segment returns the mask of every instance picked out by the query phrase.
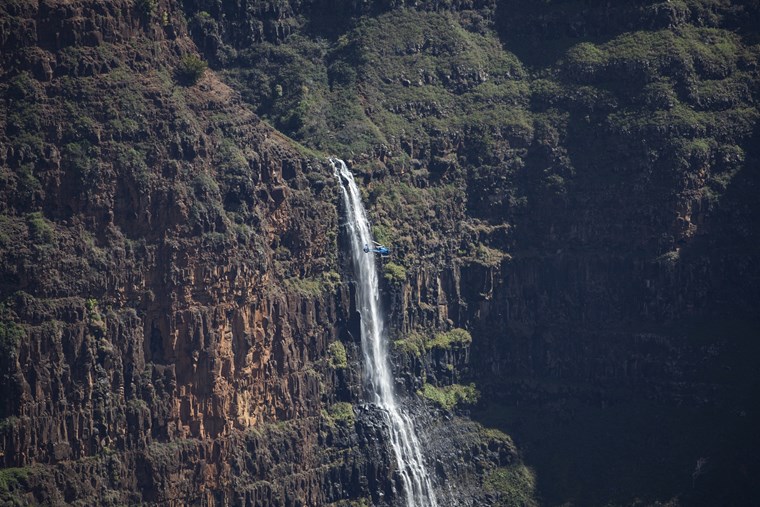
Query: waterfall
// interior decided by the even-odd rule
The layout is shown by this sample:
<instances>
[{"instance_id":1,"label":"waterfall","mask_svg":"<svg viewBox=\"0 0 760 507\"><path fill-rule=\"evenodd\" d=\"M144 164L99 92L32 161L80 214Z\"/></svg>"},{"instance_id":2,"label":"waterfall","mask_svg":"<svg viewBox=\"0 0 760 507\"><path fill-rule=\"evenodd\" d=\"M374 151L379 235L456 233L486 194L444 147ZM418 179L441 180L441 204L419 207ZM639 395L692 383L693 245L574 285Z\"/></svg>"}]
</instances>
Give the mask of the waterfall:
<instances>
[{"instance_id":1,"label":"waterfall","mask_svg":"<svg viewBox=\"0 0 760 507\"><path fill-rule=\"evenodd\" d=\"M361 341L364 358L365 379L373 402L382 409L390 434L390 439L404 487L407 507L437 507L438 503L422 456L421 447L411 419L397 402L393 387L392 370L388 359L384 316L380 310L378 275L375 262L375 253L364 253L364 245L372 245L372 238L368 221L359 190L351 173L341 159L329 159L340 184L347 217L347 226L350 234L351 254L357 286L356 298L361 317Z\"/></svg>"}]
</instances>

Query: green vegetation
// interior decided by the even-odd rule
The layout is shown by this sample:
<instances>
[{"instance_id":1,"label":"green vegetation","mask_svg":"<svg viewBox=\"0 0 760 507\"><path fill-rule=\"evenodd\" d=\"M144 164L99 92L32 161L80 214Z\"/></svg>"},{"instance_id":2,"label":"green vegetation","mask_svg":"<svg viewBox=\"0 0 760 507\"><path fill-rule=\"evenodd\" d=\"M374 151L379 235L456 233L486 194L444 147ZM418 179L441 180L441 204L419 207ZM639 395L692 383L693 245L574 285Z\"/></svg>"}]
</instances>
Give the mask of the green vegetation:
<instances>
[{"instance_id":1,"label":"green vegetation","mask_svg":"<svg viewBox=\"0 0 760 507\"><path fill-rule=\"evenodd\" d=\"M16 241L29 229L27 225L21 218L4 215L0 215L0 246L7 247L11 246Z\"/></svg>"},{"instance_id":2,"label":"green vegetation","mask_svg":"<svg viewBox=\"0 0 760 507\"><path fill-rule=\"evenodd\" d=\"M500 265L501 261L505 258L509 258L509 255L497 249L489 247L483 244L475 245L474 259L483 265L495 267ZM561 179L562 178L556 175L552 175L551 177L555 183L557 178Z\"/></svg>"},{"instance_id":3,"label":"green vegetation","mask_svg":"<svg viewBox=\"0 0 760 507\"><path fill-rule=\"evenodd\" d=\"M97 180L96 177L98 170L98 163L102 153L99 147L94 145L88 139L83 139L65 144L61 153L63 165L78 179L82 186L82 192L90 189Z\"/></svg>"},{"instance_id":4,"label":"green vegetation","mask_svg":"<svg viewBox=\"0 0 760 507\"><path fill-rule=\"evenodd\" d=\"M338 402L329 407L328 414L331 420L340 424L348 426L353 425L355 417L352 404L347 402Z\"/></svg>"},{"instance_id":5,"label":"green vegetation","mask_svg":"<svg viewBox=\"0 0 760 507\"><path fill-rule=\"evenodd\" d=\"M284 280L285 286L294 292L303 296L315 297L325 292L330 292L334 291L340 282L340 276L337 272L331 271L322 273L319 277L309 277L305 278L291 277Z\"/></svg>"},{"instance_id":6,"label":"green vegetation","mask_svg":"<svg viewBox=\"0 0 760 507\"><path fill-rule=\"evenodd\" d=\"M181 438L166 442L153 442L147 447L147 452L151 460L159 466L166 467L176 466L176 464L181 458L184 455L191 452L197 445L197 441L190 439Z\"/></svg>"},{"instance_id":7,"label":"green vegetation","mask_svg":"<svg viewBox=\"0 0 760 507\"><path fill-rule=\"evenodd\" d=\"M459 184L448 184L425 188L417 188L408 181L394 182L388 178L380 182L374 182L368 188L367 202L374 211L375 222L373 229L389 239L395 264L412 266L425 260L444 259L448 249L453 248L454 239L457 235L455 219L464 218L465 193L463 181ZM453 177L457 164L440 161L441 166L451 167ZM381 174L388 169L378 168ZM457 170L456 177L463 176Z\"/></svg>"},{"instance_id":8,"label":"green vegetation","mask_svg":"<svg viewBox=\"0 0 760 507\"><path fill-rule=\"evenodd\" d=\"M498 271L511 251L536 279L554 283L547 291L523 287L528 306L540 314L547 304L563 306L551 315L581 321L562 292L576 269L551 281L549 264L577 266L576 257L593 256L592 271L635 254L638 272L657 276L650 292L667 296L668 265L674 281L719 265L732 281L731 262L713 262L716 250L727 250L746 273L754 241L736 242L721 227L752 230L743 217L755 215L751 202L731 194L755 188L759 51L754 34L713 28L745 23L723 0L637 2L646 15L620 26L594 27L596 12L578 0L522 3L525 9L569 9L570 30L546 16L551 33L541 44L563 46L551 52L558 60L526 70L511 49L501 18L520 15L520 2L458 3L447 1L397 9L399 1L374 5L369 16L345 15L338 26L297 13L303 3L253 2L239 20L198 13L194 20L204 31L203 51L222 46L213 62L264 120L294 139L300 156L318 158L322 151L350 157L367 199L375 237L393 249L392 262L384 263L383 278L396 287L418 273L422 287L415 325L426 326L440 316L434 271L454 269L440 278L448 301L472 314L478 290L489 291L489 276L500 276L491 306L520 293L520 277ZM139 272L143 263L187 267L185 257L200 263L172 274L172 279L212 274L206 267L220 259L251 281L265 275L275 290L322 299L339 283L333 231L311 243L304 231L338 230L334 182L321 165L294 159L275 131L266 134L235 107L220 112L201 91L174 87L167 50L186 43L137 35L126 42L76 45L48 54L9 55L3 130L9 147L0 173L3 213L0 221L3 273L8 295L19 282L42 299L52 294L97 294L104 302L76 300L91 323L113 322L105 303L125 304L113 295L113 269ZM630 420L596 413L574 422L580 412L554 389L558 403L532 420L540 460L556 468L547 483L569 492L581 481L625 484L630 474L605 474L609 455L631 455L630 443L602 431ZM395 349L432 377L428 356L463 357L443 352L471 346L472 337L464 329L432 334L413 333L394 342ZM530 470L509 466L491 471L483 485L507 504L530 505L534 480ZM475 385L424 385L420 395L449 410L478 401ZM28 332L49 335L11 315L0 324L0 342L4 357L12 357ZM201 80L207 64L196 56L186 56L176 69L175 79L189 86ZM171 22L156 0L134 0L135 10L151 20L151 32ZM691 215L690 230L660 249L646 243L664 231L675 236L674 214ZM699 448L684 448L661 472L688 476ZM261 181L263 171L285 159L299 166L286 182ZM135 392L161 396L171 381L156 364L153 375ZM348 358L342 342L333 342L318 367L348 368ZM125 303L139 309L154 306L151 287L138 288ZM331 422L353 422L351 405L343 402L324 410ZM436 379L457 382L456 363L435 361ZM51 262L35 264L40 245L61 247ZM670 313L692 308L690 299L655 306ZM582 273L594 298L605 293L593 273ZM223 45L256 32L239 55ZM552 461L554 453L571 456L575 475ZM720 277L706 275L708 294L721 294ZM108 340L98 341L98 363L115 350ZM461 302L452 300L451 279L462 280ZM626 380L652 368L626 364ZM597 438L608 438L605 455L592 456ZM178 453L169 452L156 468L175 466ZM36 305L20 305L23 320L37 314ZM99 381L96 401L105 399L110 384ZM44 77L47 57L55 58L53 78ZM205 5L215 14L235 1ZM286 428L299 439L301 417ZM144 401L131 400L128 409L143 412ZM729 343L733 334L723 329L713 335ZM722 208L725 195L742 205ZM560 504L570 498L557 494L547 503ZM604 504L571 497L574 505ZM12 40L17 29L11 20L6 25ZM282 183L288 192L266 195ZM14 11L25 11L24 2L12 2ZM614 20L617 9L606 9L604 17ZM273 434L286 426L282 423L265 429ZM510 421L518 426L528 407ZM61 202L53 193L75 193ZM646 435L662 431L643 426ZM68 328L57 336L66 342Z\"/></svg>"},{"instance_id":9,"label":"green vegetation","mask_svg":"<svg viewBox=\"0 0 760 507\"><path fill-rule=\"evenodd\" d=\"M479 433L480 433L484 441L500 443L505 445L510 448L515 448L514 443L511 437L499 429L482 426L479 429Z\"/></svg>"},{"instance_id":10,"label":"green vegetation","mask_svg":"<svg viewBox=\"0 0 760 507\"><path fill-rule=\"evenodd\" d=\"M423 356L427 351L436 350L447 350L453 348L467 347L471 345L472 341L472 337L468 331L460 328L455 328L446 332L436 333L433 338L429 338L424 334L417 332L412 332L402 338L397 339L393 342L394 348L398 351L418 357Z\"/></svg>"},{"instance_id":11,"label":"green vegetation","mask_svg":"<svg viewBox=\"0 0 760 507\"><path fill-rule=\"evenodd\" d=\"M2 468L0 471L0 493L6 493L17 486L19 483L23 483L28 479L31 469L29 468Z\"/></svg>"},{"instance_id":12,"label":"green vegetation","mask_svg":"<svg viewBox=\"0 0 760 507\"><path fill-rule=\"evenodd\" d=\"M36 202L41 196L42 186L39 180L34 174L34 166L31 164L23 164L16 173L16 183L19 196L29 202Z\"/></svg>"},{"instance_id":13,"label":"green vegetation","mask_svg":"<svg viewBox=\"0 0 760 507\"><path fill-rule=\"evenodd\" d=\"M369 507L373 506L371 498L359 498L361 499L349 500L341 500L334 503L327 504L327 507Z\"/></svg>"},{"instance_id":14,"label":"green vegetation","mask_svg":"<svg viewBox=\"0 0 760 507\"><path fill-rule=\"evenodd\" d=\"M219 186L212 174L204 171L197 174L197 175L192 182L192 186L194 194L197 198L204 201L218 201L221 199L221 195Z\"/></svg>"},{"instance_id":15,"label":"green vegetation","mask_svg":"<svg viewBox=\"0 0 760 507\"><path fill-rule=\"evenodd\" d=\"M127 406L130 412L138 414L150 414L150 408L148 404L144 400L140 399L133 398L127 402Z\"/></svg>"},{"instance_id":16,"label":"green vegetation","mask_svg":"<svg viewBox=\"0 0 760 507\"><path fill-rule=\"evenodd\" d=\"M114 168L118 171L136 182L140 190L147 192L153 179L153 175L149 169L145 160L145 153L127 144L117 143L113 143L114 157ZM138 128L133 120L129 119L124 119L123 121L119 120L115 128L120 129L120 135L128 137L137 133Z\"/></svg>"},{"instance_id":17,"label":"green vegetation","mask_svg":"<svg viewBox=\"0 0 760 507\"><path fill-rule=\"evenodd\" d=\"M138 10L142 14L149 17L153 15L156 11L158 4L158 0L135 0L135 6Z\"/></svg>"},{"instance_id":18,"label":"green vegetation","mask_svg":"<svg viewBox=\"0 0 760 507\"><path fill-rule=\"evenodd\" d=\"M476 126L530 135L531 120L518 109L527 102L528 88L520 62L512 55L504 51L493 33L479 33L466 29L458 17L448 12L394 11L363 19L333 43L295 33L279 44L260 43L240 52L243 67L228 72L244 91L244 97L256 107L259 114L272 120L273 125L295 139L318 149L329 149L339 152L370 153L379 146L404 144L397 157L412 156L417 147L429 147L433 132L451 128L464 132Z\"/></svg>"},{"instance_id":19,"label":"green vegetation","mask_svg":"<svg viewBox=\"0 0 760 507\"><path fill-rule=\"evenodd\" d=\"M382 225L377 224L372 226L372 235L376 241L382 244L388 245L394 243L393 234L390 228Z\"/></svg>"},{"instance_id":20,"label":"green vegetation","mask_svg":"<svg viewBox=\"0 0 760 507\"><path fill-rule=\"evenodd\" d=\"M27 215L27 222L31 239L38 244L48 244L53 242L54 238L54 229L50 221L49 221L43 216L42 212L34 212Z\"/></svg>"},{"instance_id":21,"label":"green vegetation","mask_svg":"<svg viewBox=\"0 0 760 507\"><path fill-rule=\"evenodd\" d=\"M104 337L107 329L105 320L98 309L98 301L94 298L89 298L85 301L85 305L87 312L87 317L90 331L97 337L100 338ZM104 350L110 350L111 344L107 342L100 342L99 347Z\"/></svg>"},{"instance_id":22,"label":"green vegetation","mask_svg":"<svg viewBox=\"0 0 760 507\"><path fill-rule=\"evenodd\" d=\"M328 347L328 351L330 358L330 364L333 368L338 369L343 369L347 368L348 364L347 355L346 350L342 342L338 341L333 341Z\"/></svg>"},{"instance_id":23,"label":"green vegetation","mask_svg":"<svg viewBox=\"0 0 760 507\"><path fill-rule=\"evenodd\" d=\"M472 342L472 338L469 332L463 329L456 328L446 332L436 334L434 338L426 343L425 346L428 350L437 349L449 349L453 347L468 347Z\"/></svg>"},{"instance_id":24,"label":"green vegetation","mask_svg":"<svg viewBox=\"0 0 760 507\"><path fill-rule=\"evenodd\" d=\"M739 51L740 41L737 35L725 30L687 26L676 32L669 30L628 32L601 46L585 43L579 44L568 51L565 60L566 68L576 77L583 79L594 77L613 77L603 73L625 72L614 79L623 79L640 78L646 75L671 75L676 78L684 69L703 78L712 78L725 77L735 70Z\"/></svg>"},{"instance_id":25,"label":"green vegetation","mask_svg":"<svg viewBox=\"0 0 760 507\"><path fill-rule=\"evenodd\" d=\"M457 384L441 387L437 387L426 383L418 394L435 403L442 408L450 411L459 406L475 405L479 399L480 395L474 384L465 385Z\"/></svg>"},{"instance_id":26,"label":"green vegetation","mask_svg":"<svg viewBox=\"0 0 760 507\"><path fill-rule=\"evenodd\" d=\"M425 345L426 339L424 335L415 332L411 332L405 337L394 341L393 344L395 349L419 358L425 353Z\"/></svg>"},{"instance_id":27,"label":"green vegetation","mask_svg":"<svg viewBox=\"0 0 760 507\"><path fill-rule=\"evenodd\" d=\"M0 433L8 429L11 429L15 427L20 424L20 419L15 416L10 416L0 420Z\"/></svg>"},{"instance_id":28,"label":"green vegetation","mask_svg":"<svg viewBox=\"0 0 760 507\"><path fill-rule=\"evenodd\" d=\"M498 266L511 253L511 246L484 233L461 242L457 226L476 217L494 221L497 216L510 221L535 203L564 202L578 191L595 192L588 186L576 188L577 167L610 167L640 139L652 139L650 156L678 153L674 166L684 174L701 158L709 165L714 163L707 152L676 150L681 141L698 138L712 145L745 144L758 118L753 98L750 62L757 62L757 52L728 30L682 25L675 29L623 33L603 43L580 39L562 41L566 46L555 64L530 76L516 56L504 50L492 25L474 13L393 10L379 15L363 17L327 39L297 31L280 42L255 44L240 53L241 67L225 71L258 113L292 138L314 149L355 154L359 171L372 176L367 188L375 237L394 246L394 262L383 273L391 284L404 279L394 265L409 268L421 263L441 261L447 251L486 266ZM715 202L734 176L728 173L702 181L702 193ZM568 133L594 140L603 150L577 145L572 157L565 151ZM700 2L689 2L677 8L712 20L714 8ZM592 177L599 185L632 183L607 169ZM461 143L454 153L440 153L438 147L451 145L452 138ZM371 155L384 146L393 154L380 161ZM646 173L658 174L653 161L641 160ZM558 154L556 159L536 157L537 149ZM595 137L584 135L585 122L596 126ZM535 199L527 200L532 186Z\"/></svg>"},{"instance_id":29,"label":"green vegetation","mask_svg":"<svg viewBox=\"0 0 760 507\"><path fill-rule=\"evenodd\" d=\"M404 267L391 261L385 263L383 267L385 280L390 284L399 285L403 284L406 280L406 271Z\"/></svg>"},{"instance_id":30,"label":"green vegetation","mask_svg":"<svg viewBox=\"0 0 760 507\"><path fill-rule=\"evenodd\" d=\"M14 322L4 321L6 322L0 322L0 353L5 358L15 357L19 344L26 334L24 328Z\"/></svg>"},{"instance_id":31,"label":"green vegetation","mask_svg":"<svg viewBox=\"0 0 760 507\"><path fill-rule=\"evenodd\" d=\"M178 82L186 86L191 86L197 83L203 76L208 66L208 64L197 56L192 54L183 56L175 70L175 74Z\"/></svg>"},{"instance_id":32,"label":"green vegetation","mask_svg":"<svg viewBox=\"0 0 760 507\"><path fill-rule=\"evenodd\" d=\"M535 498L536 480L535 473L529 468L521 464L507 467L501 467L494 469L488 471L484 480L483 486L486 491L498 494L498 502L494 505L506 507L536 507L539 505Z\"/></svg>"}]
</instances>

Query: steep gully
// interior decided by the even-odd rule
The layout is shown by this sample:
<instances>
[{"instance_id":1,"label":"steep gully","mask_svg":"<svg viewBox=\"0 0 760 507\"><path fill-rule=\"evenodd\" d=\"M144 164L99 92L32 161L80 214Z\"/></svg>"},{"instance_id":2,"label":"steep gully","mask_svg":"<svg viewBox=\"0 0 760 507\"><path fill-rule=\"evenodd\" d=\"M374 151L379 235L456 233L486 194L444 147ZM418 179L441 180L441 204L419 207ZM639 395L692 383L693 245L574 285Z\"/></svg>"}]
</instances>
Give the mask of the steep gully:
<instances>
[{"instance_id":1,"label":"steep gully","mask_svg":"<svg viewBox=\"0 0 760 507\"><path fill-rule=\"evenodd\" d=\"M434 507L438 505L431 481L425 467L419 441L412 420L403 410L395 396L390 365L387 356L385 321L380 308L378 278L374 255L365 253L362 247L373 242L368 221L354 177L341 159L329 159L340 184L343 202L347 219L346 224L349 233L352 262L357 286L356 294L357 306L361 314L361 341L364 358L365 380L372 402L381 408L389 429L390 442L398 465L404 488L407 507Z\"/></svg>"}]
</instances>

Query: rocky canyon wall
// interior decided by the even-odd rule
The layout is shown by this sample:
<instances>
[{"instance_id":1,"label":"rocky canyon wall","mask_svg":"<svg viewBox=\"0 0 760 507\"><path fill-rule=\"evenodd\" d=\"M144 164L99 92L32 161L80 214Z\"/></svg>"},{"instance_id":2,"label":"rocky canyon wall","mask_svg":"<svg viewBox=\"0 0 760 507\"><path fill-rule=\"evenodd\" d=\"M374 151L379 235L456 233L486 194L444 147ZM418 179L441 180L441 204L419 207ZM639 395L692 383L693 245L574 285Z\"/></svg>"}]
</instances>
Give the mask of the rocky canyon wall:
<instances>
[{"instance_id":1,"label":"rocky canyon wall","mask_svg":"<svg viewBox=\"0 0 760 507\"><path fill-rule=\"evenodd\" d=\"M755 343L758 301L758 61L757 6L752 2L523 2L430 2L14 1L0 6L0 120L0 388L5 394L0 410L0 496L20 504L396 505L400 486L376 409L363 405L358 328L348 264L339 252L341 215L327 155L346 157L362 187L377 239L393 248L381 271L399 388L410 395L409 408L431 433L423 436L438 485L450 505L752 504L757 466ZM192 86L180 79L181 69L203 56L212 67Z\"/></svg>"}]
</instances>

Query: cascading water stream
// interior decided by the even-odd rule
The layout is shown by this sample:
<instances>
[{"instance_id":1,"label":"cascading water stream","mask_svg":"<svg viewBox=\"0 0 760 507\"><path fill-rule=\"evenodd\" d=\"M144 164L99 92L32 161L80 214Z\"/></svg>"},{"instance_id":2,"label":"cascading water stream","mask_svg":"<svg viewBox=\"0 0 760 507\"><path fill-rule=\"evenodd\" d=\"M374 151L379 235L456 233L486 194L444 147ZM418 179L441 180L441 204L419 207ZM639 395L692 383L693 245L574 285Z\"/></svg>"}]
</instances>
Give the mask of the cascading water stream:
<instances>
[{"instance_id":1,"label":"cascading water stream","mask_svg":"<svg viewBox=\"0 0 760 507\"><path fill-rule=\"evenodd\" d=\"M394 393L391 368L387 353L384 317L380 311L378 278L374 253L364 253L364 245L372 245L372 238L368 220L353 175L341 159L329 159L340 184L347 217L347 226L350 234L351 254L357 286L357 306L361 314L361 341L365 364L365 378L375 404L381 408L387 420L391 442L405 490L407 507L437 507L437 502L430 478L424 465L420 443L416 435L413 423L398 404Z\"/></svg>"}]
</instances>

